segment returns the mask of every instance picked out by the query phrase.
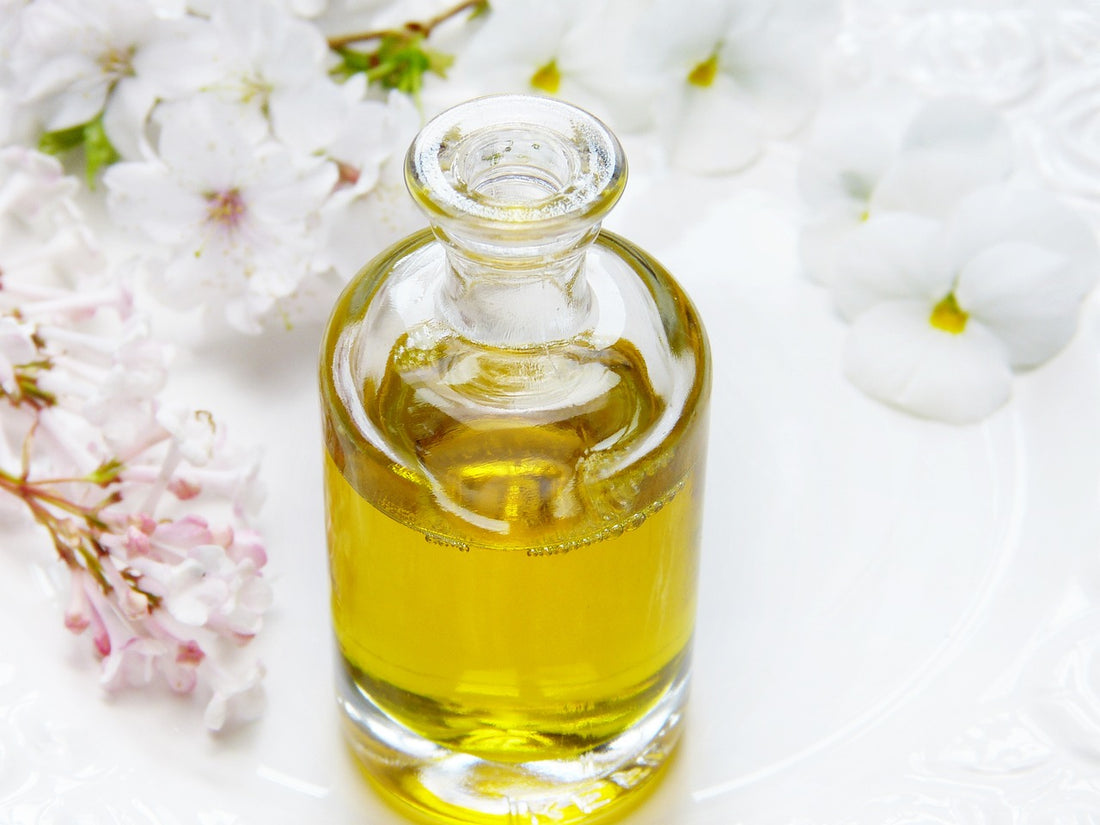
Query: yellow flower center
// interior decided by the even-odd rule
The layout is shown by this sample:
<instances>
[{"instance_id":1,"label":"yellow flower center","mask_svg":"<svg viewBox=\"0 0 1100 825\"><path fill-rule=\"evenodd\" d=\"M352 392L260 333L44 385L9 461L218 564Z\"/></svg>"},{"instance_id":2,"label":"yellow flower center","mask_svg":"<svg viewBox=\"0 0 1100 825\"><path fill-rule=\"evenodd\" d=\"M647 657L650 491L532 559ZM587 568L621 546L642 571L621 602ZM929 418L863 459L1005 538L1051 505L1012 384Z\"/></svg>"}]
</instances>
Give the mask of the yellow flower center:
<instances>
[{"instance_id":1,"label":"yellow flower center","mask_svg":"<svg viewBox=\"0 0 1100 825\"><path fill-rule=\"evenodd\" d=\"M556 94L560 88L561 80L561 74L557 66L555 59L551 59L548 63L536 70L530 79L530 84L535 88L543 91L549 94Z\"/></svg>"},{"instance_id":2,"label":"yellow flower center","mask_svg":"<svg viewBox=\"0 0 1100 825\"><path fill-rule=\"evenodd\" d=\"M98 62L105 75L115 78L119 78L133 75L132 61L135 51L134 47L123 49L113 47L99 56Z\"/></svg>"},{"instance_id":3,"label":"yellow flower center","mask_svg":"<svg viewBox=\"0 0 1100 825\"><path fill-rule=\"evenodd\" d=\"M963 310L959 306L953 292L949 292L933 309L930 318L931 326L954 335L962 333L966 326L969 315Z\"/></svg>"},{"instance_id":4,"label":"yellow flower center","mask_svg":"<svg viewBox=\"0 0 1100 825\"><path fill-rule=\"evenodd\" d=\"M697 64L688 74L687 79L689 83L701 88L706 88L711 86L714 82L716 78L718 70L718 58L717 53L712 53L707 59Z\"/></svg>"},{"instance_id":5,"label":"yellow flower center","mask_svg":"<svg viewBox=\"0 0 1100 825\"><path fill-rule=\"evenodd\" d=\"M244 219L246 211L246 205L238 188L233 188L225 191L208 193L206 199L208 205L207 214L207 220L219 224L228 229L236 229Z\"/></svg>"}]
</instances>

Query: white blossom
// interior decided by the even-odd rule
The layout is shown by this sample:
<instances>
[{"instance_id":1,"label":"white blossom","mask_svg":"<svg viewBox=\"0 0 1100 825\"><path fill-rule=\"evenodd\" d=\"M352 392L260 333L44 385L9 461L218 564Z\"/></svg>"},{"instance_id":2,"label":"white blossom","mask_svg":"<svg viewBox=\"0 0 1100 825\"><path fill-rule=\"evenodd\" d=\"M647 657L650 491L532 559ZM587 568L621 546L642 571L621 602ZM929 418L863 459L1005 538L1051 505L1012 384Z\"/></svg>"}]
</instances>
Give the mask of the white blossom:
<instances>
[{"instance_id":1,"label":"white blossom","mask_svg":"<svg viewBox=\"0 0 1100 825\"><path fill-rule=\"evenodd\" d=\"M393 138L400 133L396 123L401 116L394 101L404 96L394 95L389 103L366 99L366 80L357 74L341 85L325 80L287 92L271 103L271 118L274 135L299 154L323 156L336 164L339 175L334 195L340 203L358 197L370 190L378 180L381 164L391 156L403 157L405 142Z\"/></svg>"},{"instance_id":2,"label":"white blossom","mask_svg":"<svg viewBox=\"0 0 1100 825\"><path fill-rule=\"evenodd\" d=\"M277 0L280 7L298 16L308 18L314 18L324 13L328 8L328 0ZM191 10L208 16L217 5L217 0L188 0L187 7Z\"/></svg>"},{"instance_id":3,"label":"white blossom","mask_svg":"<svg viewBox=\"0 0 1100 825\"><path fill-rule=\"evenodd\" d=\"M256 333L262 319L276 309L279 301L291 295L311 270L318 212L338 181L336 165L318 157L297 155L268 137L265 130L239 111L204 97L160 106L154 116L160 128L158 156L147 161L115 164L105 176L109 207L116 222L156 243L167 261L154 264L153 281L170 300L184 304L224 302L226 318L238 329Z\"/></svg>"},{"instance_id":4,"label":"white blossom","mask_svg":"<svg viewBox=\"0 0 1100 825\"><path fill-rule=\"evenodd\" d=\"M360 192L360 180L350 185L340 185L322 208L323 239L317 260L326 267L333 269L343 281L347 281L376 254L402 238L427 226L426 219L409 196L404 177L405 150L421 125L421 116L407 96L394 92L388 97L385 125L391 150L375 171L371 165L366 167L376 175L367 192Z\"/></svg>"},{"instance_id":5,"label":"white blossom","mask_svg":"<svg viewBox=\"0 0 1100 825\"><path fill-rule=\"evenodd\" d=\"M326 80L329 52L326 40L315 26L295 17L286 9L272 0L219 0L211 4L210 21L216 39L213 53L207 55L216 77L203 88L225 102L238 106L262 119L265 110L279 108L282 96Z\"/></svg>"},{"instance_id":6,"label":"white blossom","mask_svg":"<svg viewBox=\"0 0 1100 825\"><path fill-rule=\"evenodd\" d=\"M450 84L465 87L469 95L491 91L557 96L588 109L620 129L637 129L649 124L648 100L651 92L640 79L628 72L625 62L626 33L637 9L634 4L609 0L558 0L549 4L538 0L500 0L494 2L483 26L459 54L449 76Z\"/></svg>"},{"instance_id":7,"label":"white blossom","mask_svg":"<svg viewBox=\"0 0 1100 825\"><path fill-rule=\"evenodd\" d=\"M967 100L944 100L926 105L911 118L903 131L893 123L865 117L833 120L819 126L799 164L799 187L808 211L808 220L802 231L800 244L804 269L811 278L828 286L832 279L835 255L850 233L870 217L889 212L900 211L943 219L965 194L1008 177L1013 165L1013 144L1003 119L985 106Z\"/></svg>"},{"instance_id":8,"label":"white blossom","mask_svg":"<svg viewBox=\"0 0 1100 825\"><path fill-rule=\"evenodd\" d=\"M730 172L744 168L757 158L768 140L792 136L809 118L818 100L823 55L835 32L839 9L833 0L706 0L686 6L678 0L657 0L645 13L633 38L634 68L647 83L657 123L676 167L695 172Z\"/></svg>"},{"instance_id":9,"label":"white blossom","mask_svg":"<svg viewBox=\"0 0 1100 825\"><path fill-rule=\"evenodd\" d=\"M135 3L124 0L35 0L21 13L18 36L12 48L12 71L21 102L35 111L47 132L83 125L102 114L104 127L113 143L127 152L135 152L140 140L140 129L155 99L175 97L196 90L205 80L202 61L186 61L187 54L201 39L201 21L182 18L182 8L163 3Z\"/></svg>"},{"instance_id":10,"label":"white blossom","mask_svg":"<svg viewBox=\"0 0 1100 825\"><path fill-rule=\"evenodd\" d=\"M839 254L831 290L840 312L853 324L845 352L845 370L852 381L871 396L918 415L956 423L977 422L1001 406L1010 397L1012 370L1038 366L1062 349L1074 334L1080 303L1096 281L1100 260L1091 230L1074 213L1044 193L1001 185L976 191L959 202L945 222L905 212L874 216L852 232Z\"/></svg>"}]
</instances>

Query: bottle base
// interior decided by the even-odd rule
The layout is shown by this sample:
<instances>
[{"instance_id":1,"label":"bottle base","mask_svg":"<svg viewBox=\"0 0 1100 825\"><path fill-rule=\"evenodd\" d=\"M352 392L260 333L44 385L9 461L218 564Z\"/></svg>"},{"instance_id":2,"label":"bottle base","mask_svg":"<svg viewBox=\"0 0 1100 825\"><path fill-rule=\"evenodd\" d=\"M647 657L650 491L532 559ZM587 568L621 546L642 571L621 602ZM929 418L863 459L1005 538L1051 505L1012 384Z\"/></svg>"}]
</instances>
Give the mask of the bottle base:
<instances>
[{"instance_id":1,"label":"bottle base","mask_svg":"<svg viewBox=\"0 0 1100 825\"><path fill-rule=\"evenodd\" d=\"M495 761L450 749L423 737L392 718L340 668L336 697L343 713L345 738L373 784L405 813L423 820L458 825L570 825L584 821L585 825L624 813L649 791L669 759L680 736L688 679L684 672L644 716L617 737L575 757L511 763Z\"/></svg>"}]
</instances>

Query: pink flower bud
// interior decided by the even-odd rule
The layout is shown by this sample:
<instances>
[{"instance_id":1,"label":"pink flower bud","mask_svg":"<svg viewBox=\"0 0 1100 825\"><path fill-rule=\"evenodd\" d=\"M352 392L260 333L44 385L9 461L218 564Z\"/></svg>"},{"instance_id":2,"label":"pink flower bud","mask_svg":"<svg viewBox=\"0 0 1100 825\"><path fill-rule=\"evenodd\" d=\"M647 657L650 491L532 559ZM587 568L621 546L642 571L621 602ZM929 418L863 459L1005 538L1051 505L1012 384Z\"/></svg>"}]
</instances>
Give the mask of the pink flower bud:
<instances>
[{"instance_id":1,"label":"pink flower bud","mask_svg":"<svg viewBox=\"0 0 1100 825\"><path fill-rule=\"evenodd\" d=\"M131 525L127 530L124 545L131 554L144 556L149 554L151 550L151 543L148 534L144 532L136 526Z\"/></svg>"},{"instance_id":2,"label":"pink flower bud","mask_svg":"<svg viewBox=\"0 0 1100 825\"><path fill-rule=\"evenodd\" d=\"M205 656L204 652L195 640L190 640L179 645L176 657L176 662L183 665L198 666Z\"/></svg>"},{"instance_id":3,"label":"pink flower bud","mask_svg":"<svg viewBox=\"0 0 1100 825\"><path fill-rule=\"evenodd\" d=\"M196 497L201 491L201 486L178 477L171 480L168 484L167 489L180 500L187 500Z\"/></svg>"},{"instance_id":4,"label":"pink flower bud","mask_svg":"<svg viewBox=\"0 0 1100 825\"><path fill-rule=\"evenodd\" d=\"M72 576L70 600L65 616L65 626L74 633L80 635L92 622L92 609L83 586L83 576Z\"/></svg>"}]
</instances>

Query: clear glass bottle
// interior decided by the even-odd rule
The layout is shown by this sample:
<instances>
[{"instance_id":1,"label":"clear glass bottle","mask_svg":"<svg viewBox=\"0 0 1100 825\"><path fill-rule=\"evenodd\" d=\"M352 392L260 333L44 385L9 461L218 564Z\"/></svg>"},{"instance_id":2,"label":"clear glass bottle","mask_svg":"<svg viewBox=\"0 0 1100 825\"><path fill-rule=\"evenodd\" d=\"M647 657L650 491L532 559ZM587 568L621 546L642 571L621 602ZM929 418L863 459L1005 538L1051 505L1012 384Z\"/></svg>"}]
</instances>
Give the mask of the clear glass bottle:
<instances>
[{"instance_id":1,"label":"clear glass bottle","mask_svg":"<svg viewBox=\"0 0 1100 825\"><path fill-rule=\"evenodd\" d=\"M618 140L598 119L568 104L541 97L499 96L474 100L437 116L416 138L407 156L407 185L433 225L378 256L350 284L334 309L322 350L321 382L326 450L326 498L333 617L341 664L338 691L350 742L374 783L420 815L455 823L570 823L616 810L659 773L679 735L693 629L709 388L709 352L697 312L681 289L653 258L599 225L625 187L626 165Z\"/></svg>"}]
</instances>

